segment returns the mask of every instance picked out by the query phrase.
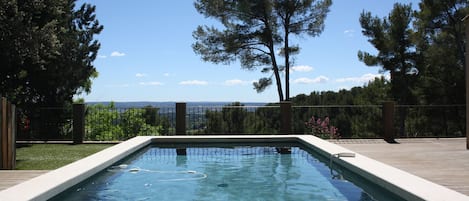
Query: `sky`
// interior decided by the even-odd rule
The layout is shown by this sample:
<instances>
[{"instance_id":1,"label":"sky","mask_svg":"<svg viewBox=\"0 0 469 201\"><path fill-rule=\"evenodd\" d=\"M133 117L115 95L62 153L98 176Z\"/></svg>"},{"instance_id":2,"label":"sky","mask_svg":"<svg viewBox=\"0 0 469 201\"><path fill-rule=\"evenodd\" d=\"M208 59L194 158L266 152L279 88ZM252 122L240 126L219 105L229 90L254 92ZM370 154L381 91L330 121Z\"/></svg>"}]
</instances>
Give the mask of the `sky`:
<instances>
[{"instance_id":1,"label":"sky","mask_svg":"<svg viewBox=\"0 0 469 201\"><path fill-rule=\"evenodd\" d=\"M183 0L174 1L166 0L140 0L136 1L124 0L80 0L77 4L85 2L96 5L96 17L105 29L95 37L101 44L98 57L93 63L100 75L93 80L91 93L77 96L75 98L84 98L86 102L101 101L166 101L189 102L197 101L252 102L278 102L278 96L275 83L262 93L257 93L253 88L252 82L269 75L261 73L260 69L251 71L242 69L237 61L229 65L215 64L202 61L201 57L195 54L191 46L195 41L191 33L200 25L217 25L216 21L205 17L197 12L193 5L193 1ZM341 89L349 89L355 86L362 86L376 77L389 76L385 73L380 73L380 67L369 67L358 60L357 54L359 50L373 53L377 52L362 34L359 18L362 11L368 11L381 18L389 15L395 3L412 3L414 9L418 8L418 0L334 0L325 22L325 29L319 37L306 36L294 37L291 43L298 44L301 48L299 54L295 56L290 75L291 96L302 94L309 94L313 91L337 91Z\"/></svg>"}]
</instances>

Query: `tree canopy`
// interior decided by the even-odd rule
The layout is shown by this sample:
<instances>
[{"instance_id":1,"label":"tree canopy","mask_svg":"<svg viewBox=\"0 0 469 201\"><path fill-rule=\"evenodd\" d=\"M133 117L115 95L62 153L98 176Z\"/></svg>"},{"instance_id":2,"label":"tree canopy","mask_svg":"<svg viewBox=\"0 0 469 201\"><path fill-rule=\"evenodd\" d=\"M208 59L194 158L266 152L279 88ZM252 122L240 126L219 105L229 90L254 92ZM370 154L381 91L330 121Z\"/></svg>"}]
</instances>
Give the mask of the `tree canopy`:
<instances>
[{"instance_id":1,"label":"tree canopy","mask_svg":"<svg viewBox=\"0 0 469 201\"><path fill-rule=\"evenodd\" d=\"M43 106L58 106L71 102L74 95L83 92L90 92L91 86L91 79L97 76L97 72L93 64L101 44L93 37L102 31L103 27L95 17L95 6L86 3L79 6L75 5L76 0L53 0L43 1L27 0L23 1L13 0L0 0L0 49L3 49L0 53L0 94L6 97L12 102L25 109Z\"/></svg>"},{"instance_id":2,"label":"tree canopy","mask_svg":"<svg viewBox=\"0 0 469 201\"><path fill-rule=\"evenodd\" d=\"M422 0L419 6L420 10L415 13L416 23L417 37L415 37L418 51L422 52L422 58L423 62L421 70L420 83L421 87L419 93L425 104L465 104L465 53L469 50L465 50L465 45L467 42L465 36L465 26L462 20L465 16L469 15L469 2L465 0L437 1L429 0Z\"/></svg>"},{"instance_id":3,"label":"tree canopy","mask_svg":"<svg viewBox=\"0 0 469 201\"><path fill-rule=\"evenodd\" d=\"M196 41L193 45L194 52L200 55L204 61L226 64L239 60L242 68L252 70L260 68L262 73L271 74L254 83L254 89L258 92L262 92L273 83L272 77L275 77L280 102L289 98L289 70L292 63L290 56L299 52L299 45L290 44L290 36L306 34L313 37L321 34L324 28L324 22L332 2L331 0L323 0L319 1L313 0L273 0L269 1L261 0L242 0L238 1L228 0L195 0L195 6L197 11L207 17L213 18L221 22L224 29L220 29L214 26L200 26L192 33ZM285 72L285 96L282 87L281 72ZM278 56L285 58L283 65L279 61Z\"/></svg>"},{"instance_id":4,"label":"tree canopy","mask_svg":"<svg viewBox=\"0 0 469 201\"><path fill-rule=\"evenodd\" d=\"M463 18L469 14L469 2L464 0L444 1L422 0L419 4L419 10L413 11L409 5L396 4L388 17L381 19L373 16L368 12L362 12L360 22L365 36L369 38L369 42L378 50L378 55L373 55L359 50L358 55L359 59L369 66L381 66L383 70L391 72L391 94L394 100L401 104L463 104L465 97L465 80L464 76L465 62L465 46L466 42Z\"/></svg>"},{"instance_id":5,"label":"tree canopy","mask_svg":"<svg viewBox=\"0 0 469 201\"><path fill-rule=\"evenodd\" d=\"M462 20L468 13L468 2L459 0L451 1L440 1L424 0L419 4L420 10L413 11L411 5L404 5L396 3L388 17L381 19L377 17L372 17L370 12L362 12L360 22L363 29L363 34L369 38L369 42L378 50L378 55L372 55L366 52L358 51L358 58L368 66L381 66L383 70L391 72L391 97L400 104L418 104L451 105L464 103L465 93L465 80L464 76L465 52L464 46L467 41L464 36L464 24ZM404 107L399 107L400 134L404 137L408 110ZM452 116L459 116L458 112ZM451 115L442 114L446 117Z\"/></svg>"},{"instance_id":6,"label":"tree canopy","mask_svg":"<svg viewBox=\"0 0 469 201\"><path fill-rule=\"evenodd\" d=\"M416 78L419 72L418 57L414 43L412 42L413 30L411 29L412 17L413 12L410 5L404 5L396 3L389 16L382 19L375 17L369 12L363 12L360 17L360 23L363 29L362 33L369 38L369 42L378 50L378 55L371 55L370 53L359 51L358 54L359 60L364 62L367 66L381 66L384 71L389 71L391 80L391 93L394 99L402 104L410 104L413 96L412 92L415 84Z\"/></svg>"}]
</instances>

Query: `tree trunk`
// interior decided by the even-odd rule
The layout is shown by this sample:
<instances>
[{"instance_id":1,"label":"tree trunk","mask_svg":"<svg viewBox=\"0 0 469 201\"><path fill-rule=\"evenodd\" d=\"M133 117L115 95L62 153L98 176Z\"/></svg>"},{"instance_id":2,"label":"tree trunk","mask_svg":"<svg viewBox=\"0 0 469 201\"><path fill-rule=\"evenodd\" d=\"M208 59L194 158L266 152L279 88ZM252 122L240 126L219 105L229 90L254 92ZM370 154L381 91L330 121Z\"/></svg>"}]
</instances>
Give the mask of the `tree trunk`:
<instances>
[{"instance_id":1,"label":"tree trunk","mask_svg":"<svg viewBox=\"0 0 469 201\"><path fill-rule=\"evenodd\" d=\"M271 55L272 63L275 77L276 81L277 89L279 96L279 102L285 101L284 100L283 91L281 81L278 65L277 65L275 56L273 52L274 52L273 48L272 46Z\"/></svg>"},{"instance_id":2,"label":"tree trunk","mask_svg":"<svg viewBox=\"0 0 469 201\"><path fill-rule=\"evenodd\" d=\"M280 75L278 66L276 60L274 45L274 41L272 33L273 33L269 23L269 18L266 12L264 16L265 18L264 23L266 27L267 31L267 32L269 35L268 44L269 54L271 58L272 64L273 69L276 81L278 96L279 94L279 102L280 102L284 101L283 90L282 88Z\"/></svg>"},{"instance_id":3,"label":"tree trunk","mask_svg":"<svg viewBox=\"0 0 469 201\"><path fill-rule=\"evenodd\" d=\"M285 69L285 100L288 101L289 101L290 97L290 93L289 76L289 71L290 67L289 56L290 51L289 46L289 37L288 31L289 33L288 25L287 23L284 27L285 33L284 43Z\"/></svg>"}]
</instances>

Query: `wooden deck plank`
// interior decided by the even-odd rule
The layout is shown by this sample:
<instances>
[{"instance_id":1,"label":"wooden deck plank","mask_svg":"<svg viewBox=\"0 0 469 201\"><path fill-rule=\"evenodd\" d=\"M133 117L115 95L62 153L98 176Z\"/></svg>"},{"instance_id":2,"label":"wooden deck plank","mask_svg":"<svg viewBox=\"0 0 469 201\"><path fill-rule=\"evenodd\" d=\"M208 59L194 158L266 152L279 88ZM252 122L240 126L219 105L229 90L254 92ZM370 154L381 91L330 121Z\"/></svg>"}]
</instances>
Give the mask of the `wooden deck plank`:
<instances>
[{"instance_id":1,"label":"wooden deck plank","mask_svg":"<svg viewBox=\"0 0 469 201\"><path fill-rule=\"evenodd\" d=\"M49 170L0 170L0 191L20 183L38 176L47 172L49 172Z\"/></svg>"},{"instance_id":2,"label":"wooden deck plank","mask_svg":"<svg viewBox=\"0 0 469 201\"><path fill-rule=\"evenodd\" d=\"M398 139L398 144L390 144L386 143L382 140L346 140L332 141L346 148L405 171L454 190L469 196L469 150L466 150L466 138L457 138L443 139Z\"/></svg>"}]
</instances>

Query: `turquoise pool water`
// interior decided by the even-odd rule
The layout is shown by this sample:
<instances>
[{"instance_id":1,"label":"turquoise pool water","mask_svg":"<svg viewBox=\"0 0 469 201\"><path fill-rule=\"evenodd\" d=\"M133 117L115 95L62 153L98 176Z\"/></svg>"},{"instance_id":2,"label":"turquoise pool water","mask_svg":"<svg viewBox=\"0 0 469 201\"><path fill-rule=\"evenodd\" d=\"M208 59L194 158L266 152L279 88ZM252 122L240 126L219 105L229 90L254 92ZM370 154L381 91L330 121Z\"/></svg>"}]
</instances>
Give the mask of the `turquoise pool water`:
<instances>
[{"instance_id":1,"label":"turquoise pool water","mask_svg":"<svg viewBox=\"0 0 469 201\"><path fill-rule=\"evenodd\" d=\"M291 147L291 154L279 154L275 147L261 146L240 146L221 148L186 148L186 155L178 155L175 148L164 148L151 146L116 164L102 172L55 197L51 200L179 200L363 200L399 200L399 198L362 180L356 181L348 181L343 178L356 178L345 170L330 170L329 165L329 160L308 152L298 147Z\"/></svg>"}]
</instances>

